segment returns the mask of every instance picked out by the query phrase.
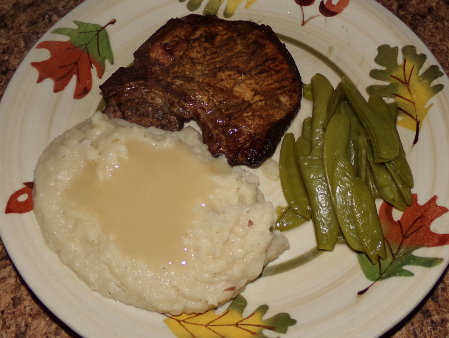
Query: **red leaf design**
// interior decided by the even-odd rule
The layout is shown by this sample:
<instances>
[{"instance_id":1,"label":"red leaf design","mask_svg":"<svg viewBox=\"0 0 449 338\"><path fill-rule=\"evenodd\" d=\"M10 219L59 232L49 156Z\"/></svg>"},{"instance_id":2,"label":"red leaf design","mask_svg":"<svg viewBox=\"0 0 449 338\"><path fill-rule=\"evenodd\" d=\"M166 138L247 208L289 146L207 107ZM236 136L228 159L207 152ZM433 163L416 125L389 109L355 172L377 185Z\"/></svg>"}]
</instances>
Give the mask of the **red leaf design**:
<instances>
[{"instance_id":1,"label":"red leaf design","mask_svg":"<svg viewBox=\"0 0 449 338\"><path fill-rule=\"evenodd\" d=\"M318 6L317 6L320 14L310 15L306 18L305 10L304 7L311 6L315 4L315 0L295 0L295 3L299 5L301 9L301 14L302 18L301 25L303 26L312 20L322 15L326 17L332 17L342 12L349 4L350 0L334 0L335 4L332 3L332 0L321 0Z\"/></svg>"},{"instance_id":2,"label":"red leaf design","mask_svg":"<svg viewBox=\"0 0 449 338\"><path fill-rule=\"evenodd\" d=\"M312 5L315 1L316 0L295 0L296 3L301 6L308 6Z\"/></svg>"},{"instance_id":3,"label":"red leaf design","mask_svg":"<svg viewBox=\"0 0 449 338\"><path fill-rule=\"evenodd\" d=\"M25 187L22 188L13 193L8 200L5 210L5 214L12 213L26 213L32 210L33 206L32 199L32 192L34 184L32 181L23 183ZM19 199L26 194L25 200Z\"/></svg>"},{"instance_id":4,"label":"red leaf design","mask_svg":"<svg viewBox=\"0 0 449 338\"><path fill-rule=\"evenodd\" d=\"M446 213L448 209L442 206L436 204L437 197L433 196L428 202L422 205L418 204L416 194L414 194L412 203L404 212L399 220L395 221L392 214L393 210L392 206L384 202L381 206L379 211L379 215L382 225L385 237L391 247L396 248L400 247L406 249L424 247L434 247L449 244L449 234L439 234L432 231L430 227L432 222L437 218Z\"/></svg>"},{"instance_id":5,"label":"red leaf design","mask_svg":"<svg viewBox=\"0 0 449 338\"><path fill-rule=\"evenodd\" d=\"M325 0L327 1L322 0L320 4L319 9L321 14L327 17L331 17L336 15L342 12L348 5L350 1L351 0L338 0L336 4L334 5L331 0Z\"/></svg>"},{"instance_id":6,"label":"red leaf design","mask_svg":"<svg viewBox=\"0 0 449 338\"><path fill-rule=\"evenodd\" d=\"M104 69L99 63L92 59L86 51L73 45L71 41L43 41L36 48L45 48L49 50L51 56L49 59L39 62L32 62L31 65L39 71L38 83L47 78L54 80L54 93L62 91L70 81L73 76L76 76L76 85L74 98L79 99L85 96L92 89L92 78L91 69L95 66L99 79L103 75Z\"/></svg>"}]
</instances>

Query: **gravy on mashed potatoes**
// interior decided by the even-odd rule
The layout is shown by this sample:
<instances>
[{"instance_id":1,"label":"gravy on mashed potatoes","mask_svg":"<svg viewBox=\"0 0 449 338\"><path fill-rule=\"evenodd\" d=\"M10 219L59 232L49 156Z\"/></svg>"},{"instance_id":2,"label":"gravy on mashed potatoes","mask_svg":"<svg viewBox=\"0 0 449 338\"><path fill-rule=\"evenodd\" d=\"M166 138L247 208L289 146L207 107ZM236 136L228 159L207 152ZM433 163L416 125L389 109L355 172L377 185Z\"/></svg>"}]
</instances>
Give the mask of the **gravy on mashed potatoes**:
<instances>
[{"instance_id":1,"label":"gravy on mashed potatoes","mask_svg":"<svg viewBox=\"0 0 449 338\"><path fill-rule=\"evenodd\" d=\"M229 166L224 160L211 157L198 132L190 127L174 133L152 128L145 128L117 119L111 119L100 113L95 113L91 118L61 135L50 144L40 158L35 171L34 211L47 244L90 288L106 296L144 309L173 314L202 312L226 302L240 292L247 283L257 278L266 264L274 259L288 247L287 239L277 232L269 232L276 216L272 204L266 201L259 190L257 177L243 168Z\"/></svg>"}]
</instances>

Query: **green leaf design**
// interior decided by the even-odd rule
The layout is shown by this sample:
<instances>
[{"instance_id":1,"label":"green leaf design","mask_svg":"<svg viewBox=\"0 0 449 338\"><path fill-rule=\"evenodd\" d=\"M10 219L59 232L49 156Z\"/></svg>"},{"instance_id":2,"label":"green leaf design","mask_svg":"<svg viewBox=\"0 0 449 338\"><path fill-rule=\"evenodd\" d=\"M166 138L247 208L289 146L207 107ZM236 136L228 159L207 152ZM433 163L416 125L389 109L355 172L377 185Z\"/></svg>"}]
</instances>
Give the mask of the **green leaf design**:
<instances>
[{"instance_id":1,"label":"green leaf design","mask_svg":"<svg viewBox=\"0 0 449 338\"><path fill-rule=\"evenodd\" d=\"M109 25L115 23L114 19L104 26L101 26L97 24L81 22L82 21L74 21L77 27L78 28L57 28L51 33L68 36L73 45L87 52L94 60L100 64L103 69L105 68L105 62L107 59L112 65L114 61L113 54L109 39L109 36L105 28Z\"/></svg>"},{"instance_id":2,"label":"green leaf design","mask_svg":"<svg viewBox=\"0 0 449 338\"><path fill-rule=\"evenodd\" d=\"M261 305L253 312L248 315L244 316L244 312L247 306L247 301L242 295L238 295L222 313L216 313L214 309L201 314L183 314L176 316L168 316L164 321L167 325L177 337L256 337L265 338L263 331L268 330L280 333L286 333L289 327L296 324L296 320L292 319L288 313L280 313L265 319L263 318L269 308L267 305Z\"/></svg>"},{"instance_id":3,"label":"green leaf design","mask_svg":"<svg viewBox=\"0 0 449 338\"><path fill-rule=\"evenodd\" d=\"M372 264L370 260L363 254L358 254L357 257L363 272L367 279L373 282L370 286L358 292L359 295L367 292L370 287L377 282L383 280L393 277L410 277L414 275L412 271L408 270L406 266L417 266L429 268L436 266L444 261L442 258L428 257L422 257L414 254L415 250L424 247L435 247L449 244L449 234L436 233L432 231L431 224L439 217L446 213L448 209L437 204L437 198L435 195L422 205L418 203L417 194L413 194L412 204L406 208L398 220L393 219L393 207L384 201L379 208L379 217L381 221L385 239L386 247L386 255L385 259L380 259L377 264Z\"/></svg>"},{"instance_id":4,"label":"green leaf design","mask_svg":"<svg viewBox=\"0 0 449 338\"><path fill-rule=\"evenodd\" d=\"M433 84L434 81L444 75L437 65L432 65L423 71L423 66L427 58L426 54L418 54L415 46L408 45L402 48L402 62L398 62L399 52L398 47L392 47L388 45L382 45L378 47L378 53L374 60L383 69L374 69L370 72L370 76L375 79L388 83L369 86L366 91L370 95L376 94L394 99L400 112L398 124L416 132L414 143L418 141L419 133L421 125L432 105L428 103L433 96L443 89L443 84Z\"/></svg>"},{"instance_id":5,"label":"green leaf design","mask_svg":"<svg viewBox=\"0 0 449 338\"><path fill-rule=\"evenodd\" d=\"M443 260L442 258L424 257L417 256L412 253L415 249L393 256L390 250L388 250L386 259L380 260L378 264L372 264L365 254L358 254L357 257L366 278L374 282L384 280L393 277L410 277L415 275L404 267L408 266L418 266L430 268L440 264Z\"/></svg>"}]
</instances>

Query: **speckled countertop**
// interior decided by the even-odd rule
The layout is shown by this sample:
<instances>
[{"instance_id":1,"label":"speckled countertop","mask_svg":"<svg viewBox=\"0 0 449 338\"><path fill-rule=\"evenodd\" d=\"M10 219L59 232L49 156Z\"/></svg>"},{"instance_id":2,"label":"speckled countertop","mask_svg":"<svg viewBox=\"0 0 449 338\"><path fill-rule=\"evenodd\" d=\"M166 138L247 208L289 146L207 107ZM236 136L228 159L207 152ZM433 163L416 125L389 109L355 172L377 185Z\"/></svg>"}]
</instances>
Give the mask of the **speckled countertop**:
<instances>
[{"instance_id":1,"label":"speckled countertop","mask_svg":"<svg viewBox=\"0 0 449 338\"><path fill-rule=\"evenodd\" d=\"M83 1L81 0L0 0L0 99L9 81L27 52L46 31L65 14ZM53 315L45 307L33 294L18 274L0 240L0 337L68 337L76 335ZM377 0L404 21L426 44L441 64L445 72L449 75L449 0ZM446 272L441 280L415 311L389 333L388 336L401 337L449 337L449 272Z\"/></svg>"}]
</instances>

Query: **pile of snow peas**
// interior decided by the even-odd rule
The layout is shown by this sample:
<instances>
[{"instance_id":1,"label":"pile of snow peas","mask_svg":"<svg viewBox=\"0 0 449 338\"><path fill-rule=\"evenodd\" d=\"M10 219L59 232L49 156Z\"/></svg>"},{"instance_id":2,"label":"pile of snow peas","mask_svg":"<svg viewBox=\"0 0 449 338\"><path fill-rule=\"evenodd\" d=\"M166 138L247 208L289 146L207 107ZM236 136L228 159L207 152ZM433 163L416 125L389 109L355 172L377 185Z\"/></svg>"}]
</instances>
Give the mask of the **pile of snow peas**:
<instances>
[{"instance_id":1,"label":"pile of snow peas","mask_svg":"<svg viewBox=\"0 0 449 338\"><path fill-rule=\"evenodd\" d=\"M341 238L352 250L365 253L373 264L386 255L384 238L376 207L375 200L379 197L401 211L413 202L411 190L414 184L412 172L406 158L396 126L398 111L395 104L385 102L381 96L371 96L367 101L349 78L343 78L335 89L326 77L317 73L311 79L309 95L313 101L312 115L304 120L300 136L296 140L292 132L285 134L281 144L279 164L281 185L288 205L281 213L276 223L276 229L286 230L297 226L311 219L314 225L318 250L332 250Z\"/></svg>"}]
</instances>

